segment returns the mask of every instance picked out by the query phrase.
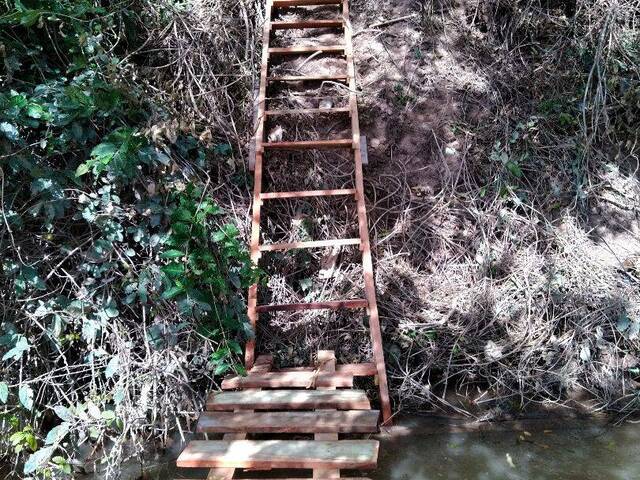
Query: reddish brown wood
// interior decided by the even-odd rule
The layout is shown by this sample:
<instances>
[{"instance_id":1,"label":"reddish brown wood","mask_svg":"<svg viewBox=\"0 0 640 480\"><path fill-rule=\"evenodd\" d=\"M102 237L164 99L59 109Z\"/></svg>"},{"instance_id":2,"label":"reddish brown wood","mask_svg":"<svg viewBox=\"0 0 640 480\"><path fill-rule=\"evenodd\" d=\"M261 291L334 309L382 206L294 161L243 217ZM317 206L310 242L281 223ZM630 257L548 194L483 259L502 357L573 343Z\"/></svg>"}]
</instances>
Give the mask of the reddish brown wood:
<instances>
[{"instance_id":1,"label":"reddish brown wood","mask_svg":"<svg viewBox=\"0 0 640 480\"><path fill-rule=\"evenodd\" d=\"M352 364L340 364L336 366L336 372L347 373L355 377L362 376L371 376L376 375L377 372L375 363L371 363L365 362L366 363ZM314 371L315 367L291 367L287 368L278 369L279 372L300 371Z\"/></svg>"},{"instance_id":2,"label":"reddish brown wood","mask_svg":"<svg viewBox=\"0 0 640 480\"><path fill-rule=\"evenodd\" d=\"M345 373L335 374L325 374L314 372L272 372L257 375L253 374L245 376L236 376L224 379L221 386L224 390L243 388L303 388L326 387L340 387L344 388L353 386L353 376Z\"/></svg>"},{"instance_id":3,"label":"reddish brown wood","mask_svg":"<svg viewBox=\"0 0 640 480\"><path fill-rule=\"evenodd\" d=\"M267 440L263 441L251 440L217 441L196 440L190 442L180 455L176 463L179 468L201 468L224 467L264 469L282 468L299 469L328 468L351 469L371 469L376 467L379 442L372 440L313 441L305 440Z\"/></svg>"},{"instance_id":4,"label":"reddish brown wood","mask_svg":"<svg viewBox=\"0 0 640 480\"><path fill-rule=\"evenodd\" d=\"M259 93L257 100L258 110L257 114L258 122L255 137L255 149L254 182L250 249L251 261L257 266L261 254L259 249L260 235L261 202L260 197L262 189L262 164L264 151L263 147L265 115L264 114L268 72L269 50L269 41L271 33L271 17L273 0L266 0L265 11L265 21L263 27ZM248 297L247 316L255 333L258 317L256 309L257 303L257 283L249 288ZM245 349L245 365L248 370L253 366L255 351L255 339L251 338L247 342Z\"/></svg>"},{"instance_id":5,"label":"reddish brown wood","mask_svg":"<svg viewBox=\"0 0 640 480\"><path fill-rule=\"evenodd\" d=\"M300 6L308 6L331 5L339 5L342 0L273 0L273 6L278 8L282 8Z\"/></svg>"},{"instance_id":6,"label":"reddish brown wood","mask_svg":"<svg viewBox=\"0 0 640 480\"><path fill-rule=\"evenodd\" d=\"M350 148L353 146L352 139L334 139L332 140L319 140L297 141L273 142L266 142L262 145L265 149L292 150L327 149L340 148Z\"/></svg>"},{"instance_id":7,"label":"reddish brown wood","mask_svg":"<svg viewBox=\"0 0 640 480\"><path fill-rule=\"evenodd\" d=\"M375 410L359 410L339 411L328 411L302 412L298 411L276 412L255 412L249 411L227 412L205 412L199 417L197 429L198 432L221 433L370 433L378 432L378 424L379 412Z\"/></svg>"},{"instance_id":8,"label":"reddish brown wood","mask_svg":"<svg viewBox=\"0 0 640 480\"><path fill-rule=\"evenodd\" d=\"M228 411L237 409L252 410L282 410L289 409L293 410L323 408L331 408L343 410L370 410L370 404L365 392L361 390L263 390L261 391L232 391L214 392L207 398L206 409L212 411Z\"/></svg>"},{"instance_id":9,"label":"reddish brown wood","mask_svg":"<svg viewBox=\"0 0 640 480\"><path fill-rule=\"evenodd\" d=\"M318 114L326 114L347 113L351 110L347 107L337 107L335 108L315 108L299 109L269 110L265 111L265 115L269 116L286 115L295 115Z\"/></svg>"},{"instance_id":10,"label":"reddish brown wood","mask_svg":"<svg viewBox=\"0 0 640 480\"><path fill-rule=\"evenodd\" d=\"M263 245L259 246L261 251L286 251L296 249L317 248L352 245L360 245L360 238L351 238L349 239L338 239L314 241L297 242L287 243L282 243Z\"/></svg>"},{"instance_id":11,"label":"reddish brown wood","mask_svg":"<svg viewBox=\"0 0 640 480\"><path fill-rule=\"evenodd\" d=\"M321 350L318 352L317 365L317 369L322 372L335 373L336 367L336 359L334 351L326 350ZM330 478L335 479L340 477L340 469L332 469L318 468L313 470L313 479L324 478ZM338 441L338 434L334 432L330 433L319 432L314 434L314 439L317 441ZM330 410L318 410L318 412L327 412ZM330 386L326 389L332 389Z\"/></svg>"},{"instance_id":12,"label":"reddish brown wood","mask_svg":"<svg viewBox=\"0 0 640 480\"><path fill-rule=\"evenodd\" d=\"M355 69L353 59L352 34L352 27L350 21L345 21L345 38L347 65L349 79L349 103L351 112L352 139L354 147L356 200L357 202L358 222L361 241L361 246L366 298L368 303L369 327L374 359L376 366L383 420L388 426L391 422L392 410L389 396L385 362L379 315L377 305L373 267L370 245L364 191L364 186L362 160L360 148L360 132L356 92ZM349 0L342 0L343 18L349 19Z\"/></svg>"},{"instance_id":13,"label":"reddish brown wood","mask_svg":"<svg viewBox=\"0 0 640 480\"><path fill-rule=\"evenodd\" d=\"M343 480L371 480L370 478L362 477L339 477ZM309 480L308 476L307 478L289 478L277 479L280 480ZM327 477L324 478L320 479L315 479L318 480L334 480ZM243 479L246 480L265 480L263 479L257 479L253 478L255 479Z\"/></svg>"},{"instance_id":14,"label":"reddish brown wood","mask_svg":"<svg viewBox=\"0 0 640 480\"><path fill-rule=\"evenodd\" d=\"M348 75L303 75L301 76L272 76L267 79L268 82L296 82L329 81L343 82L348 81Z\"/></svg>"},{"instance_id":15,"label":"reddish brown wood","mask_svg":"<svg viewBox=\"0 0 640 480\"><path fill-rule=\"evenodd\" d=\"M355 189L334 189L332 190L317 190L301 191L279 192L267 192L260 195L260 200L274 200L279 199L300 198L320 196L332 196L355 195L356 191Z\"/></svg>"},{"instance_id":16,"label":"reddish brown wood","mask_svg":"<svg viewBox=\"0 0 640 480\"><path fill-rule=\"evenodd\" d=\"M352 300L344 300L319 302L299 303L283 304L261 305L257 306L257 312L260 313L275 311L294 311L311 310L326 309L330 310L347 309L364 308L368 306L368 301L364 299L354 299Z\"/></svg>"},{"instance_id":17,"label":"reddish brown wood","mask_svg":"<svg viewBox=\"0 0 640 480\"><path fill-rule=\"evenodd\" d=\"M314 20L294 21L272 21L271 24L272 29L276 30L293 29L329 28L338 28L343 26L343 21L340 19L318 19Z\"/></svg>"},{"instance_id":18,"label":"reddish brown wood","mask_svg":"<svg viewBox=\"0 0 640 480\"><path fill-rule=\"evenodd\" d=\"M328 45L324 46L311 45L307 46L300 46L278 47L269 47L269 54L274 55L295 55L318 52L327 53L344 53L345 49L345 45Z\"/></svg>"},{"instance_id":19,"label":"reddish brown wood","mask_svg":"<svg viewBox=\"0 0 640 480\"><path fill-rule=\"evenodd\" d=\"M273 355L260 355L256 360L254 365L249 372L252 374L257 374L266 373L271 369L273 361ZM213 468L208 473L207 480L232 480L235 474L235 468ZM246 439L246 432L236 431L227 433L223 436L223 440L227 441L240 440ZM251 413L246 411L242 413Z\"/></svg>"}]
</instances>

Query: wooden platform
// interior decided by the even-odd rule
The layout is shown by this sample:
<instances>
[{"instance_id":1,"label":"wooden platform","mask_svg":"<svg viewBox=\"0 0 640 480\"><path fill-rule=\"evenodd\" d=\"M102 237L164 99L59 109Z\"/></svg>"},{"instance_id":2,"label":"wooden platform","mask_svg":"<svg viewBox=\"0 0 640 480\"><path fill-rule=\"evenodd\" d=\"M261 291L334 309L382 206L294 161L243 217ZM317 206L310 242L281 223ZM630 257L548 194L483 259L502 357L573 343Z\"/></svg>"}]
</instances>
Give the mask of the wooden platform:
<instances>
[{"instance_id":1,"label":"wooden platform","mask_svg":"<svg viewBox=\"0 0 640 480\"><path fill-rule=\"evenodd\" d=\"M238 469L306 469L311 471L315 478L340 478L340 469L370 469L376 467L378 452L378 441L353 439L354 434L377 433L380 411L370 409L370 403L364 391L350 388L338 388L328 381L324 387L314 382L310 388L260 389L254 387L268 379L269 386L280 376L288 382L318 378L347 378L353 381L353 376L370 370L351 365L336 365L334 352L320 351L314 369L296 369L280 372L271 370L273 358L267 355L258 358L246 377L232 377L225 380L227 387L235 386L244 390L212 392L207 401L207 410L200 417L197 428L199 433L224 435L222 439L192 440L177 459L177 466L181 468L210 468L209 480L231 480ZM279 438L249 439L249 435L266 435L277 434ZM313 440L298 437L286 438L281 436L313 434ZM349 440L340 439L340 434L350 434Z\"/></svg>"}]
</instances>

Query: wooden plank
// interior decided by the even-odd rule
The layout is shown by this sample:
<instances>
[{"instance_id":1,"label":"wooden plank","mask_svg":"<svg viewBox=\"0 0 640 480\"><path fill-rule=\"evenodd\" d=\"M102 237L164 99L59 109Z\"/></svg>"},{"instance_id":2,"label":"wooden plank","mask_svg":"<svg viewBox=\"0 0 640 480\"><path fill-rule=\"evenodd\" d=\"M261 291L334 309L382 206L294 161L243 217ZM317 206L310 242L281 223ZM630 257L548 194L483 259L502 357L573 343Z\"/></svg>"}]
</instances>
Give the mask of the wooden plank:
<instances>
[{"instance_id":1,"label":"wooden plank","mask_svg":"<svg viewBox=\"0 0 640 480\"><path fill-rule=\"evenodd\" d=\"M339 28L343 26L343 21L340 19L317 19L313 20L287 21L271 21L271 28L274 30L297 29L327 28Z\"/></svg>"},{"instance_id":2,"label":"wooden plank","mask_svg":"<svg viewBox=\"0 0 640 480\"><path fill-rule=\"evenodd\" d=\"M206 409L212 411L227 411L237 409L271 410L294 409L292 410L323 408L334 408L342 410L365 410L370 409L370 404L365 392L361 390L262 390L260 391L232 391L214 392L207 398Z\"/></svg>"},{"instance_id":3,"label":"wooden plank","mask_svg":"<svg viewBox=\"0 0 640 480\"><path fill-rule=\"evenodd\" d=\"M223 467L269 469L276 468L309 469L318 468L372 469L376 467L379 446L378 441L370 440L319 441L301 440L248 440L218 441L196 440L189 443L177 460L177 466L181 468L200 468Z\"/></svg>"},{"instance_id":4,"label":"wooden plank","mask_svg":"<svg viewBox=\"0 0 640 480\"><path fill-rule=\"evenodd\" d=\"M329 81L344 82L349 80L348 75L307 75L293 76L272 76L267 79L268 82L296 82Z\"/></svg>"},{"instance_id":5,"label":"wooden plank","mask_svg":"<svg viewBox=\"0 0 640 480\"><path fill-rule=\"evenodd\" d=\"M298 150L321 149L346 148L352 148L353 144L352 139L334 139L332 140L319 140L297 141L271 142L267 142L263 143L264 149L276 150L274 149L283 150Z\"/></svg>"},{"instance_id":6,"label":"wooden plank","mask_svg":"<svg viewBox=\"0 0 640 480\"><path fill-rule=\"evenodd\" d=\"M345 45L325 45L321 46L313 45L307 46L300 46L278 47L270 47L268 53L271 55L295 55L318 52L327 53L344 53L345 49Z\"/></svg>"},{"instance_id":7,"label":"wooden plank","mask_svg":"<svg viewBox=\"0 0 640 480\"><path fill-rule=\"evenodd\" d=\"M259 249L260 237L260 228L261 206L260 196L262 189L262 177L263 171L262 164L264 151L263 150L265 115L264 116L268 72L269 50L269 43L271 32L271 20L273 0L266 0L265 9L265 20L263 26L259 92L257 100L258 109L257 114L258 124L255 135L255 152L253 197L251 231L250 246L250 254L252 263L257 266L261 254ZM254 332L256 331L258 316L256 309L258 292L256 283L249 287L247 303L247 315ZM253 366L255 351L255 338L250 338L247 342L245 348L245 366L248 370Z\"/></svg>"},{"instance_id":8,"label":"wooden plank","mask_svg":"<svg viewBox=\"0 0 640 480\"><path fill-rule=\"evenodd\" d=\"M340 364L336 366L336 372L347 373L355 377L362 376L371 376L376 375L377 372L375 363L365 362L364 363L354 364ZM313 367L289 367L287 368L278 369L279 372L298 371L312 371L317 370Z\"/></svg>"},{"instance_id":9,"label":"wooden plank","mask_svg":"<svg viewBox=\"0 0 640 480\"><path fill-rule=\"evenodd\" d=\"M301 6L308 6L331 5L339 5L342 0L273 0L273 6L279 8L283 8Z\"/></svg>"},{"instance_id":10,"label":"wooden plank","mask_svg":"<svg viewBox=\"0 0 640 480\"><path fill-rule=\"evenodd\" d=\"M250 373L257 374L262 373L266 373L271 369L273 361L273 355L260 355L256 360L254 366L251 368ZM207 480L232 480L235 474L235 468L213 468L208 473ZM235 431L227 433L223 436L223 440L227 441L240 440L246 439L246 432ZM251 412L245 411L246 414L251 414Z\"/></svg>"},{"instance_id":11,"label":"wooden plank","mask_svg":"<svg viewBox=\"0 0 640 480\"><path fill-rule=\"evenodd\" d=\"M221 389L256 388L300 388L329 387L336 387L349 388L353 386L353 376L348 374L324 374L316 372L272 372L258 375L251 374L246 376L234 376L223 380Z\"/></svg>"},{"instance_id":12,"label":"wooden plank","mask_svg":"<svg viewBox=\"0 0 640 480\"><path fill-rule=\"evenodd\" d=\"M286 251L296 249L318 248L351 245L360 245L360 238L350 238L348 239L334 239L330 240L308 241L303 242L281 243L261 245L259 249L263 252L268 251Z\"/></svg>"},{"instance_id":13,"label":"wooden plank","mask_svg":"<svg viewBox=\"0 0 640 480\"><path fill-rule=\"evenodd\" d=\"M375 410L358 410L338 411L334 410L310 412L305 411L265 412L242 411L234 412L204 412L198 419L197 432L220 433L234 433L238 432L255 433L373 433L378 431L378 424L379 412Z\"/></svg>"},{"instance_id":14,"label":"wooden plank","mask_svg":"<svg viewBox=\"0 0 640 480\"><path fill-rule=\"evenodd\" d=\"M317 108L295 109L291 109L269 110L265 111L265 115L269 116L286 115L296 115L319 114L328 114L347 113L351 110L347 107L336 107L334 108Z\"/></svg>"},{"instance_id":15,"label":"wooden plank","mask_svg":"<svg viewBox=\"0 0 640 480\"><path fill-rule=\"evenodd\" d=\"M370 478L362 477L341 477L340 476L341 480L371 480ZM290 478L274 479L277 480L309 480L308 476L307 478ZM245 480L265 480L264 478L262 479L242 479ZM322 479L315 479L318 480L331 480L328 478L324 478ZM184 480L182 479L175 479L178 480Z\"/></svg>"},{"instance_id":16,"label":"wooden plank","mask_svg":"<svg viewBox=\"0 0 640 480\"><path fill-rule=\"evenodd\" d=\"M389 426L391 422L392 410L388 390L388 384L379 316L376 297L372 258L369 237L364 189L363 171L360 147L360 131L356 91L355 68L353 60L352 33L352 26L349 20L349 0L342 0L342 14L345 21L345 39L348 76L349 74L349 103L351 111L352 138L354 147L355 181L358 221L361 243L362 259L366 297L368 302L369 327L374 359L376 366L378 383L383 420Z\"/></svg>"},{"instance_id":17,"label":"wooden plank","mask_svg":"<svg viewBox=\"0 0 640 480\"><path fill-rule=\"evenodd\" d=\"M321 350L318 352L317 365L318 371L335 374L336 366L336 359L334 351L326 350ZM336 479L340 477L340 469L332 469L318 468L313 470L313 479L326 478ZM338 434L334 432L329 433L321 432L314 433L314 440L319 441L338 441ZM316 410L320 413L327 412L332 412L329 410ZM326 390L331 390L335 388L330 387Z\"/></svg>"},{"instance_id":18,"label":"wooden plank","mask_svg":"<svg viewBox=\"0 0 640 480\"><path fill-rule=\"evenodd\" d=\"M301 198L320 196L332 196L355 195L356 191L355 189L332 189L328 190L318 190L300 191L278 192L269 192L261 193L260 198L262 200L274 200L278 199Z\"/></svg>"},{"instance_id":19,"label":"wooden plank","mask_svg":"<svg viewBox=\"0 0 640 480\"><path fill-rule=\"evenodd\" d=\"M314 310L325 309L332 310L345 309L366 308L369 302L365 299L354 299L352 300L348 300L328 301L318 302L298 303L282 304L260 305L256 307L257 313L262 313L276 311L293 311Z\"/></svg>"}]
</instances>

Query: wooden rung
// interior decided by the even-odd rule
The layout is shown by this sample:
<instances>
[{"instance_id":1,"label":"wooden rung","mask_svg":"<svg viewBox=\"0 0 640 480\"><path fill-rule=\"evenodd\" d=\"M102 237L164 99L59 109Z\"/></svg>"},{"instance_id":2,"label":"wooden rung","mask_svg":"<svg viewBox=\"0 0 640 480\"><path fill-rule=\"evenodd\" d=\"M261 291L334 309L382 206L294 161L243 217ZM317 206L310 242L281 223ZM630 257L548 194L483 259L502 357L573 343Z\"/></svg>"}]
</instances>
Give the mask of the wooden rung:
<instances>
[{"instance_id":1,"label":"wooden rung","mask_svg":"<svg viewBox=\"0 0 640 480\"><path fill-rule=\"evenodd\" d=\"M328 468L351 469L371 469L376 467L377 462L379 442L374 440L317 441L309 440L246 440L224 441L195 440L190 442L178 458L176 463L179 468L210 468L223 467L266 469L282 468L299 469Z\"/></svg>"},{"instance_id":2,"label":"wooden rung","mask_svg":"<svg viewBox=\"0 0 640 480\"><path fill-rule=\"evenodd\" d=\"M352 245L359 245L362 241L358 238L351 238L347 239L336 239L330 240L310 241L286 243L280 243L264 245L259 246L260 251L286 251L296 249L316 248Z\"/></svg>"},{"instance_id":3,"label":"wooden rung","mask_svg":"<svg viewBox=\"0 0 640 480\"><path fill-rule=\"evenodd\" d=\"M260 305L255 308L258 313L262 313L276 311L296 311L311 310L326 309L330 310L347 309L364 308L368 306L368 301L365 299L355 299L353 300L325 301L323 302L296 303L284 304Z\"/></svg>"},{"instance_id":4,"label":"wooden rung","mask_svg":"<svg viewBox=\"0 0 640 480\"><path fill-rule=\"evenodd\" d=\"M295 21L271 21L271 27L273 30L296 29L327 28L338 28L343 26L343 20L339 19L335 20L315 19L317 20Z\"/></svg>"},{"instance_id":5,"label":"wooden rung","mask_svg":"<svg viewBox=\"0 0 640 480\"><path fill-rule=\"evenodd\" d=\"M353 145L353 139L334 139L332 140L316 140L302 141L280 142L266 142L262 144L264 149L277 150L298 150L321 149L346 148L351 148Z\"/></svg>"},{"instance_id":6,"label":"wooden rung","mask_svg":"<svg viewBox=\"0 0 640 480\"><path fill-rule=\"evenodd\" d=\"M336 365L336 371L342 373L347 373L355 377L375 376L377 373L376 365L374 363L366 362L365 363L349 364L340 364ZM277 372L302 371L315 371L315 367L291 367L287 368L278 369Z\"/></svg>"},{"instance_id":7,"label":"wooden rung","mask_svg":"<svg viewBox=\"0 0 640 480\"><path fill-rule=\"evenodd\" d=\"M300 6L308 6L331 5L338 5L342 4L342 0L272 0L272 7L282 8Z\"/></svg>"},{"instance_id":8,"label":"wooden rung","mask_svg":"<svg viewBox=\"0 0 640 480\"><path fill-rule=\"evenodd\" d=\"M267 52L272 55L293 55L318 52L329 53L342 53L346 50L344 45L329 45L323 46L312 45L308 46L300 46L278 47L270 47Z\"/></svg>"},{"instance_id":9,"label":"wooden rung","mask_svg":"<svg viewBox=\"0 0 640 480\"><path fill-rule=\"evenodd\" d=\"M285 409L302 410L321 408L329 408L345 410L370 410L370 404L365 391L346 389L344 390L261 390L230 391L214 392L208 396L206 403L206 409L210 411L230 411L238 409L251 410L281 410Z\"/></svg>"},{"instance_id":10,"label":"wooden rung","mask_svg":"<svg viewBox=\"0 0 640 480\"><path fill-rule=\"evenodd\" d=\"M204 412L198 420L197 431L208 433L234 433L238 432L247 433L374 433L378 431L379 410L354 410L342 411L328 410L326 411L319 411L253 412L240 411L236 412Z\"/></svg>"},{"instance_id":11,"label":"wooden rung","mask_svg":"<svg viewBox=\"0 0 640 480\"><path fill-rule=\"evenodd\" d=\"M370 478L364 477L339 477L339 480L371 480ZM310 480L308 476L307 478L284 478L272 479L275 480ZM312 479L315 480L336 480L336 477L319 477ZM246 480L266 480L264 479L258 479L252 478L254 479L243 479ZM178 480L184 480L182 479L175 479Z\"/></svg>"},{"instance_id":12,"label":"wooden rung","mask_svg":"<svg viewBox=\"0 0 640 480\"><path fill-rule=\"evenodd\" d=\"M358 192L354 189L332 189L328 190L318 190L300 191L278 192L265 192L260 194L260 200L266 200L282 199L293 198L302 198L320 196L333 196L354 195Z\"/></svg>"},{"instance_id":13,"label":"wooden rung","mask_svg":"<svg viewBox=\"0 0 640 480\"><path fill-rule=\"evenodd\" d=\"M346 107L336 107L334 108L316 108L296 109L274 110L266 110L264 113L269 116L284 115L293 115L316 114L325 114L346 113L350 112L350 108Z\"/></svg>"},{"instance_id":14,"label":"wooden rung","mask_svg":"<svg viewBox=\"0 0 640 480\"><path fill-rule=\"evenodd\" d=\"M346 373L326 374L326 373L310 372L271 372L257 375L251 374L244 376L235 376L224 379L222 383L222 389L255 388L303 388L326 387L353 387L353 376Z\"/></svg>"},{"instance_id":15,"label":"wooden rung","mask_svg":"<svg viewBox=\"0 0 640 480\"><path fill-rule=\"evenodd\" d=\"M302 76L276 76L268 77L267 80L269 82L302 82L323 81L327 81L346 82L350 79L348 75L304 75Z\"/></svg>"}]
</instances>

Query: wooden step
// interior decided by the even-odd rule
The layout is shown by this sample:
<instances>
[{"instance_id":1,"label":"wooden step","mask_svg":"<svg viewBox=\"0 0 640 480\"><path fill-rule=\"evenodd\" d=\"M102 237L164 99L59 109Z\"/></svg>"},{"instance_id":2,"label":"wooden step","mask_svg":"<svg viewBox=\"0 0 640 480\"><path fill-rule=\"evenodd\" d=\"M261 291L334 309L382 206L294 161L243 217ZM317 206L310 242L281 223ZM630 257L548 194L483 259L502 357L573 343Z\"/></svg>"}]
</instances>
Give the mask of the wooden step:
<instances>
[{"instance_id":1,"label":"wooden step","mask_svg":"<svg viewBox=\"0 0 640 480\"><path fill-rule=\"evenodd\" d=\"M327 28L339 28L343 26L343 21L340 19L318 19L314 20L286 21L271 21L271 28L274 30L297 29Z\"/></svg>"},{"instance_id":2,"label":"wooden step","mask_svg":"<svg viewBox=\"0 0 640 480\"><path fill-rule=\"evenodd\" d=\"M265 192L260 194L260 199L263 200L290 199L288 198L302 198L320 196L339 196L354 195L358 192L354 189L333 189L329 190L316 190L300 191L278 192Z\"/></svg>"},{"instance_id":3,"label":"wooden step","mask_svg":"<svg viewBox=\"0 0 640 480\"><path fill-rule=\"evenodd\" d=\"M346 113L350 112L350 107L336 107L334 108L317 108L295 109L287 109L267 110L263 113L268 116L289 115L296 115L319 114L327 114Z\"/></svg>"},{"instance_id":4,"label":"wooden step","mask_svg":"<svg viewBox=\"0 0 640 480\"><path fill-rule=\"evenodd\" d=\"M345 410L365 410L370 409L370 403L365 392L361 390L265 390L261 391L232 391L214 392L207 398L206 409L212 411L227 411L237 409L276 410L290 409L297 410L303 409L330 408Z\"/></svg>"},{"instance_id":5,"label":"wooden step","mask_svg":"<svg viewBox=\"0 0 640 480\"><path fill-rule=\"evenodd\" d=\"M303 388L326 387L336 387L349 388L353 386L353 376L345 373L329 374L325 374L317 372L271 372L257 375L235 376L224 379L222 383L222 389L255 388Z\"/></svg>"},{"instance_id":6,"label":"wooden step","mask_svg":"<svg viewBox=\"0 0 640 480\"><path fill-rule=\"evenodd\" d=\"M371 480L370 478L362 477L339 477L339 480ZM270 479L273 480L312 480L307 477L308 478L286 478ZM336 477L319 477L312 479L315 480L336 480ZM268 479L258 479L255 478L251 479L242 479L245 480L270 480ZM187 480L185 479L175 479L178 480Z\"/></svg>"},{"instance_id":7,"label":"wooden step","mask_svg":"<svg viewBox=\"0 0 640 480\"><path fill-rule=\"evenodd\" d=\"M281 243L260 245L260 251L287 251L295 249L320 248L353 245L359 245L362 241L358 238L350 238L348 239L334 239L330 240L308 241L303 242Z\"/></svg>"},{"instance_id":8,"label":"wooden step","mask_svg":"<svg viewBox=\"0 0 640 480\"><path fill-rule=\"evenodd\" d=\"M204 412L198 420L197 431L209 433L234 433L239 432L256 433L374 433L378 431L379 412L375 410L350 410L346 411L330 411L300 412L295 411L277 412Z\"/></svg>"},{"instance_id":9,"label":"wooden step","mask_svg":"<svg viewBox=\"0 0 640 480\"><path fill-rule=\"evenodd\" d=\"M280 150L298 150L321 149L346 148L350 148L354 145L352 139L335 139L331 140L314 140L302 141L268 142L263 143L263 149Z\"/></svg>"},{"instance_id":10,"label":"wooden step","mask_svg":"<svg viewBox=\"0 0 640 480\"><path fill-rule=\"evenodd\" d=\"M349 364L338 364L336 367L336 371L343 373L348 373L356 377L360 376L361 377L376 375L377 371L374 363L366 362L365 363ZM315 371L316 367L285 367L287 368L278 369L279 372L298 371Z\"/></svg>"},{"instance_id":11,"label":"wooden step","mask_svg":"<svg viewBox=\"0 0 640 480\"><path fill-rule=\"evenodd\" d=\"M338 5L342 4L342 0L272 0L272 7L283 8L301 6L309 6L332 5Z\"/></svg>"},{"instance_id":12,"label":"wooden step","mask_svg":"<svg viewBox=\"0 0 640 480\"><path fill-rule=\"evenodd\" d=\"M344 53L345 49L345 45L324 45L320 46L316 45L311 45L307 46L300 46L278 47L270 47L267 52L272 55L295 55L318 52L329 53Z\"/></svg>"},{"instance_id":13,"label":"wooden step","mask_svg":"<svg viewBox=\"0 0 640 480\"><path fill-rule=\"evenodd\" d=\"M223 467L267 469L280 468L304 469L323 468L350 469L371 469L376 467L379 446L378 441L370 440L317 441L305 440L249 440L219 441L198 440L190 442L177 459L177 466L181 468L210 468Z\"/></svg>"},{"instance_id":14,"label":"wooden step","mask_svg":"<svg viewBox=\"0 0 640 480\"><path fill-rule=\"evenodd\" d=\"M365 299L354 299L352 300L324 301L318 302L280 304L260 305L256 307L257 313L262 313L276 311L293 311L316 310L320 310L325 309L329 310L350 309L364 308L368 306L368 301Z\"/></svg>"},{"instance_id":15,"label":"wooden step","mask_svg":"<svg viewBox=\"0 0 640 480\"><path fill-rule=\"evenodd\" d=\"M311 75L293 76L272 76L267 78L267 81L271 83L276 82L298 82L327 81L346 82L350 79L348 75Z\"/></svg>"}]
</instances>

